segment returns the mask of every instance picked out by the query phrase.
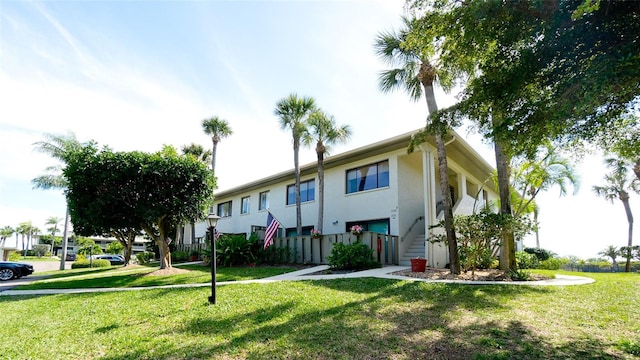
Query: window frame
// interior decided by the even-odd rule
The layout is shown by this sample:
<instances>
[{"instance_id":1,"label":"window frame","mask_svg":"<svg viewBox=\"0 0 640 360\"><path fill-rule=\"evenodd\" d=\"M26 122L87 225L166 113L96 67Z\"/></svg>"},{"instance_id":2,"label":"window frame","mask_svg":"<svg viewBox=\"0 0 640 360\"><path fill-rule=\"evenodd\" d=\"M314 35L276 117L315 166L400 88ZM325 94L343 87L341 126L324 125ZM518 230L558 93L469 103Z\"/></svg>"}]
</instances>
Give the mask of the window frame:
<instances>
[{"instance_id":1,"label":"window frame","mask_svg":"<svg viewBox=\"0 0 640 360\"><path fill-rule=\"evenodd\" d=\"M217 215L223 218L232 216L232 200L229 200L229 201L218 203L216 207L217 213ZM227 205L228 213L225 214L222 210L224 205Z\"/></svg>"},{"instance_id":2,"label":"window frame","mask_svg":"<svg viewBox=\"0 0 640 360\"><path fill-rule=\"evenodd\" d=\"M315 201L315 190L316 192L315 183L315 178L314 178L303 181L300 182L301 203ZM286 186L286 192L285 197L286 205L295 205L295 184L291 184ZM293 187L293 198L291 204L289 201L289 189ZM303 199L303 185L307 185L307 189L304 191L307 195L306 199ZM312 191L309 190L308 185L313 182L313 187ZM309 194L312 194L312 198L309 200Z\"/></svg>"},{"instance_id":3,"label":"window frame","mask_svg":"<svg viewBox=\"0 0 640 360\"><path fill-rule=\"evenodd\" d=\"M241 198L241 205L240 214L249 214L250 212L250 196L246 196ZM246 210L245 207L245 200L246 202Z\"/></svg>"},{"instance_id":4,"label":"window frame","mask_svg":"<svg viewBox=\"0 0 640 360\"><path fill-rule=\"evenodd\" d=\"M269 208L269 195L270 191L268 190L264 191L259 193L259 198L258 209L259 211L266 210ZM263 194L264 196L264 205L263 202Z\"/></svg>"},{"instance_id":5,"label":"window frame","mask_svg":"<svg viewBox=\"0 0 640 360\"><path fill-rule=\"evenodd\" d=\"M345 195L353 194L361 192L374 190L378 189L387 188L390 186L390 170L389 159L384 160L359 166L354 168L347 169L345 172ZM371 168L375 166L375 174L366 175L364 182L361 180L363 171L360 169ZM375 187L367 187L367 177L375 177L376 182ZM350 186L350 174L355 174L356 187L352 190ZM384 172L380 172L380 166L386 163L386 179L380 177ZM386 180L386 183L381 184L381 180ZM358 184L362 183L362 185Z\"/></svg>"}]
</instances>

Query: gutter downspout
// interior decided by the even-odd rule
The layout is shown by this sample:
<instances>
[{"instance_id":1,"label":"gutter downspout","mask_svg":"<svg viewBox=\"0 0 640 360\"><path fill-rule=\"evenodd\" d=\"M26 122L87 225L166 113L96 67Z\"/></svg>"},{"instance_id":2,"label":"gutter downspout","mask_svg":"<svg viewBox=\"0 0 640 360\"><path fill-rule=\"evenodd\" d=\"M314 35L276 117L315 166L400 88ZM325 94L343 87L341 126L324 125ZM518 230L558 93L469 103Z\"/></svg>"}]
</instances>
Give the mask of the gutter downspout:
<instances>
[{"instance_id":1,"label":"gutter downspout","mask_svg":"<svg viewBox=\"0 0 640 360\"><path fill-rule=\"evenodd\" d=\"M434 264L432 259L430 257L429 247L431 243L428 240L430 227L434 224L435 214L435 182L434 159L431 151L421 144L417 147L422 151L423 179L424 203L425 225L425 257L429 263Z\"/></svg>"}]
</instances>

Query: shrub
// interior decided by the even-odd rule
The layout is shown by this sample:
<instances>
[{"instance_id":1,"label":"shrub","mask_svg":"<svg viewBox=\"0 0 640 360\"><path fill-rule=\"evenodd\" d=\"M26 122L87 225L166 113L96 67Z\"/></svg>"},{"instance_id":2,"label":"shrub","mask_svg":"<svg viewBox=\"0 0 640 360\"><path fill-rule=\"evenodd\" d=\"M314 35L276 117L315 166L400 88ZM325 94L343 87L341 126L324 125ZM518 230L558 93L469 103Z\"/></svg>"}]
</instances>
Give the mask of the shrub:
<instances>
[{"instance_id":1,"label":"shrub","mask_svg":"<svg viewBox=\"0 0 640 360\"><path fill-rule=\"evenodd\" d=\"M187 260L189 256L189 253L186 251L173 251L175 252L171 252L171 255L172 261L181 262L183 262Z\"/></svg>"},{"instance_id":2,"label":"shrub","mask_svg":"<svg viewBox=\"0 0 640 360\"><path fill-rule=\"evenodd\" d=\"M530 280L531 276L530 277L530 272L519 269L517 270L510 270L509 272L509 276L512 280L517 281L526 281Z\"/></svg>"},{"instance_id":3,"label":"shrub","mask_svg":"<svg viewBox=\"0 0 640 360\"><path fill-rule=\"evenodd\" d=\"M329 264L332 269L351 270L361 270L381 267L381 264L373 259L373 250L361 242L354 242L356 243L346 245L342 243L338 243L334 244L331 253L328 257Z\"/></svg>"},{"instance_id":4,"label":"shrub","mask_svg":"<svg viewBox=\"0 0 640 360\"><path fill-rule=\"evenodd\" d=\"M9 255L9 261L19 261L21 257L21 256L18 252L12 251Z\"/></svg>"},{"instance_id":5,"label":"shrub","mask_svg":"<svg viewBox=\"0 0 640 360\"><path fill-rule=\"evenodd\" d=\"M80 259L75 261L72 265L72 269L79 268L86 268L95 267L93 268L110 267L111 263L107 260L99 259L93 260L91 263L89 260L85 259Z\"/></svg>"},{"instance_id":6,"label":"shrub","mask_svg":"<svg viewBox=\"0 0 640 360\"><path fill-rule=\"evenodd\" d=\"M549 259L553 257L553 253L550 251L540 248L526 248L525 247L524 252L535 255L536 257L539 261L544 261Z\"/></svg>"},{"instance_id":7,"label":"shrub","mask_svg":"<svg viewBox=\"0 0 640 360\"><path fill-rule=\"evenodd\" d=\"M155 254L151 252L143 252L135 255L137 262L141 264L145 264L149 262L153 259L155 258Z\"/></svg>"},{"instance_id":8,"label":"shrub","mask_svg":"<svg viewBox=\"0 0 640 360\"><path fill-rule=\"evenodd\" d=\"M516 259L517 267L520 269L532 269L537 268L539 262L538 259L535 255L522 251L518 252L516 252Z\"/></svg>"},{"instance_id":9,"label":"shrub","mask_svg":"<svg viewBox=\"0 0 640 360\"><path fill-rule=\"evenodd\" d=\"M245 235L224 235L219 237L216 243L216 253L218 262L223 266L244 265L254 262L255 258L252 252L252 242L247 239Z\"/></svg>"},{"instance_id":10,"label":"shrub","mask_svg":"<svg viewBox=\"0 0 640 360\"><path fill-rule=\"evenodd\" d=\"M549 259L542 261L540 261L537 267L539 269L553 270L557 270L561 268L564 265L568 263L568 261L564 259L556 258L549 258Z\"/></svg>"},{"instance_id":11,"label":"shrub","mask_svg":"<svg viewBox=\"0 0 640 360\"><path fill-rule=\"evenodd\" d=\"M274 245L268 247L264 250L262 245L256 242L254 246L252 251L255 255L255 260L257 264L277 265L286 264L290 263L290 259L292 255L291 249L287 247L277 247Z\"/></svg>"},{"instance_id":12,"label":"shrub","mask_svg":"<svg viewBox=\"0 0 640 360\"><path fill-rule=\"evenodd\" d=\"M40 257L44 256L49 252L50 246L51 245L40 244L36 244L35 246L34 244L32 250L35 255L35 256Z\"/></svg>"}]
</instances>

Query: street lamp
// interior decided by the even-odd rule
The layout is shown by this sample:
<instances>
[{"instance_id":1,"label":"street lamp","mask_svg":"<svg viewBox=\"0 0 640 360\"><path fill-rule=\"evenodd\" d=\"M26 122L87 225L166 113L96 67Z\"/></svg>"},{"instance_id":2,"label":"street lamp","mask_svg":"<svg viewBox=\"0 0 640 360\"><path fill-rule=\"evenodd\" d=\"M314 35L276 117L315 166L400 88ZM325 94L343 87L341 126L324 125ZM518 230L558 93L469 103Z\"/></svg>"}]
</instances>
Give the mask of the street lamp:
<instances>
[{"instance_id":1,"label":"street lamp","mask_svg":"<svg viewBox=\"0 0 640 360\"><path fill-rule=\"evenodd\" d=\"M208 229L210 237L211 245L211 274L212 278L211 289L211 295L208 299L211 304L216 304L216 257L215 232L215 228L220 217L215 214L211 213L207 217Z\"/></svg>"}]
</instances>

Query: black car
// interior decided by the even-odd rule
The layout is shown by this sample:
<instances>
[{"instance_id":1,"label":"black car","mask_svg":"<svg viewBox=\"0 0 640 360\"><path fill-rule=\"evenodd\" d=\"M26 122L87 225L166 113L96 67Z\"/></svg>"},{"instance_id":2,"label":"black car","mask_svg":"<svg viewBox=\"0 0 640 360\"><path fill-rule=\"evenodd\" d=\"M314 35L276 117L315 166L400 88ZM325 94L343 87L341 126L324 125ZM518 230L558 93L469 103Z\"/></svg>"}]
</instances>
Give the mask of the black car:
<instances>
[{"instance_id":1,"label":"black car","mask_svg":"<svg viewBox=\"0 0 640 360\"><path fill-rule=\"evenodd\" d=\"M32 265L25 263L5 261L0 262L0 280L3 281L18 278L32 274L35 271Z\"/></svg>"}]
</instances>

